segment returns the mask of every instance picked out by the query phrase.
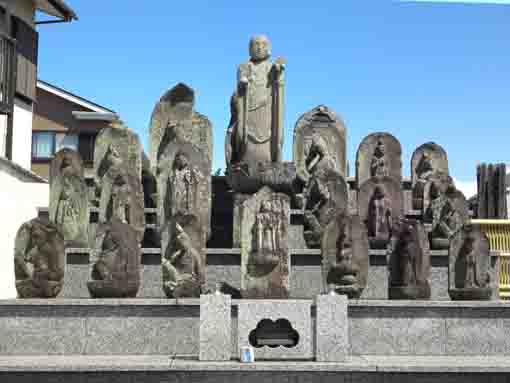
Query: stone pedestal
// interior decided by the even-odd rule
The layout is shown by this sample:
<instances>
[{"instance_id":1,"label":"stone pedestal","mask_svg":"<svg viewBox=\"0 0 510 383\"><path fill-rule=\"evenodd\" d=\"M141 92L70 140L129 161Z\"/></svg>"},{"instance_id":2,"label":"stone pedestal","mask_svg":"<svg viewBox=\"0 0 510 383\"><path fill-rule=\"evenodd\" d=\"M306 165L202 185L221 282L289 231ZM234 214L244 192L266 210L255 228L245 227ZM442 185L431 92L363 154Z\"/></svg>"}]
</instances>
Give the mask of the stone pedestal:
<instances>
[{"instance_id":1,"label":"stone pedestal","mask_svg":"<svg viewBox=\"0 0 510 383\"><path fill-rule=\"evenodd\" d=\"M329 294L327 295L318 295L316 299L316 360L319 362L344 362L348 357L350 350L349 334L348 313L348 299L346 295Z\"/></svg>"},{"instance_id":2,"label":"stone pedestal","mask_svg":"<svg viewBox=\"0 0 510 383\"><path fill-rule=\"evenodd\" d=\"M199 361L226 361L230 360L231 352L231 299L230 295L216 294L200 295L200 338Z\"/></svg>"}]
</instances>

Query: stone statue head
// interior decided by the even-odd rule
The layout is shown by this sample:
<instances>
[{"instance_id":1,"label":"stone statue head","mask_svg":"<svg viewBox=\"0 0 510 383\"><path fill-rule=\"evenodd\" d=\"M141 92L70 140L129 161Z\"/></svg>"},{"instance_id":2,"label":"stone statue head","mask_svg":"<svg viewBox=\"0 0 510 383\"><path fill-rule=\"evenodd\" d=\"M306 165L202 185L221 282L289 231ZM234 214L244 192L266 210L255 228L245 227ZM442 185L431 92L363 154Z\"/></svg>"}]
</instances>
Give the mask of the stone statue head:
<instances>
[{"instance_id":1,"label":"stone statue head","mask_svg":"<svg viewBox=\"0 0 510 383\"><path fill-rule=\"evenodd\" d=\"M187 167L189 163L187 156L182 152L180 150L176 155L174 163L174 168L180 170L181 170Z\"/></svg>"},{"instance_id":2,"label":"stone statue head","mask_svg":"<svg viewBox=\"0 0 510 383\"><path fill-rule=\"evenodd\" d=\"M379 139L376 146L375 151L374 153L376 157L380 158L384 156L386 153L386 148L384 142L380 139Z\"/></svg>"},{"instance_id":3,"label":"stone statue head","mask_svg":"<svg viewBox=\"0 0 510 383\"><path fill-rule=\"evenodd\" d=\"M263 212L271 212L272 210L272 206L271 201L270 201L267 200L262 202L260 211Z\"/></svg>"},{"instance_id":4,"label":"stone statue head","mask_svg":"<svg viewBox=\"0 0 510 383\"><path fill-rule=\"evenodd\" d=\"M253 61L261 61L265 60L271 56L271 44L269 40L266 36L262 35L257 35L250 38L249 49L250 56Z\"/></svg>"}]
</instances>

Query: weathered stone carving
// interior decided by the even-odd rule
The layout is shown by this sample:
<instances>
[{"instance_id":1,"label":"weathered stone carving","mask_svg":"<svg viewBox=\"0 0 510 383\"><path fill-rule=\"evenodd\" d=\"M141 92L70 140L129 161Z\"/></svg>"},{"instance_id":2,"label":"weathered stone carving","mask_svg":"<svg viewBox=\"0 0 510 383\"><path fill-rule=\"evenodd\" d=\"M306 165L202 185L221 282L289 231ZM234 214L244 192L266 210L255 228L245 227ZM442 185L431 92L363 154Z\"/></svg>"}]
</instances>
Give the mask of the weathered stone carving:
<instances>
[{"instance_id":1,"label":"weathered stone carving","mask_svg":"<svg viewBox=\"0 0 510 383\"><path fill-rule=\"evenodd\" d=\"M168 248L168 252L164 256L162 261L163 273L163 288L167 296L175 298L184 297L199 297L203 290L203 286L205 283L205 266L201 248L196 249L197 242L194 242L177 222L174 231L174 244Z\"/></svg>"},{"instance_id":2,"label":"weathered stone carving","mask_svg":"<svg viewBox=\"0 0 510 383\"><path fill-rule=\"evenodd\" d=\"M16 287L19 298L54 298L59 294L63 286L65 267L65 250L63 234L59 226L44 218L36 218L23 224L18 231L16 236L14 258L16 283Z\"/></svg>"},{"instance_id":3,"label":"weathered stone carving","mask_svg":"<svg viewBox=\"0 0 510 383\"><path fill-rule=\"evenodd\" d=\"M320 105L300 117L294 129L293 153L294 161L296 165L298 177L304 181L308 180L310 173L319 168L328 168L334 170L341 175L345 177L347 172L346 155L346 129L342 120L331 110L327 106Z\"/></svg>"},{"instance_id":4,"label":"weathered stone carving","mask_svg":"<svg viewBox=\"0 0 510 383\"><path fill-rule=\"evenodd\" d=\"M465 224L453 237L449 249L449 294L452 300L490 300L493 295L493 287L491 286L490 275L491 264L489 242L486 236L478 225Z\"/></svg>"},{"instance_id":5,"label":"weathered stone carving","mask_svg":"<svg viewBox=\"0 0 510 383\"><path fill-rule=\"evenodd\" d=\"M389 272L390 276L389 299L430 299L430 287L428 279L430 272L430 253L428 239L423 224L415 220L406 219L402 219L395 224L392 230L392 237L389 249L390 256L389 261Z\"/></svg>"},{"instance_id":6,"label":"weathered stone carving","mask_svg":"<svg viewBox=\"0 0 510 383\"><path fill-rule=\"evenodd\" d=\"M89 211L88 202L89 202L88 189L84 177L83 161L77 152L68 148L64 148L57 153L51 163L50 172L50 188L49 217L51 221L59 225L63 233L66 246L75 247L87 247L88 241Z\"/></svg>"},{"instance_id":7,"label":"weathered stone carving","mask_svg":"<svg viewBox=\"0 0 510 383\"><path fill-rule=\"evenodd\" d=\"M153 169L157 169L158 165L160 154L166 150L168 145L177 147L183 143L191 144L201 155L207 163L207 168L210 169L212 165L213 148L212 129L212 124L206 116L194 111L195 95L193 89L184 84L180 83L164 94L156 105L151 116L150 131L150 159ZM165 143L163 141L166 134Z\"/></svg>"},{"instance_id":8,"label":"weathered stone carving","mask_svg":"<svg viewBox=\"0 0 510 383\"><path fill-rule=\"evenodd\" d=\"M362 185L358 192L358 208L360 217L362 221L366 225L370 244L372 248L386 248L391 237L392 232L392 228L396 220L400 219L404 212L403 203L403 196L400 182L393 178L388 176L381 176L371 178Z\"/></svg>"},{"instance_id":9,"label":"weathered stone carving","mask_svg":"<svg viewBox=\"0 0 510 383\"><path fill-rule=\"evenodd\" d=\"M278 58L273 64L270 60L271 54L271 48L269 40L264 36L255 36L250 41L250 60L238 67L237 88L231 100L231 120L227 130L226 147L226 166L235 168L243 164L255 170L259 163L281 162L281 155L283 140L283 99L284 83L283 74L285 67L284 59Z\"/></svg>"},{"instance_id":10,"label":"weathered stone carving","mask_svg":"<svg viewBox=\"0 0 510 383\"><path fill-rule=\"evenodd\" d=\"M429 191L431 183L435 180L446 183L449 182L449 175L447 154L442 147L432 142L428 142L417 148L413 154L411 161L413 209L417 210L426 211L430 202L430 198Z\"/></svg>"},{"instance_id":11,"label":"weathered stone carving","mask_svg":"<svg viewBox=\"0 0 510 383\"><path fill-rule=\"evenodd\" d=\"M364 138L358 148L356 158L356 182L359 188L368 180L373 177L390 177L400 182L402 178L402 163L401 159L402 151L400 143L395 137L388 133L382 133L381 132L371 134Z\"/></svg>"},{"instance_id":12,"label":"weathered stone carving","mask_svg":"<svg viewBox=\"0 0 510 383\"><path fill-rule=\"evenodd\" d=\"M367 283L367 278L369 262L369 245L365 228L358 215L348 217L344 215L338 215L336 219L331 221L325 228L321 243L324 290L325 292L332 288L339 294L344 294L351 298L359 298Z\"/></svg>"},{"instance_id":13,"label":"weathered stone carving","mask_svg":"<svg viewBox=\"0 0 510 383\"><path fill-rule=\"evenodd\" d=\"M477 166L477 199L476 216L480 219L507 219L508 215L507 198L507 184L507 172L505 164L481 164Z\"/></svg>"},{"instance_id":14,"label":"weathered stone carving","mask_svg":"<svg viewBox=\"0 0 510 383\"><path fill-rule=\"evenodd\" d=\"M99 223L108 223L114 216L122 222L130 224L136 231L136 237L140 243L143 239L145 228L144 198L141 180L142 164L142 148L137 135L119 123L115 123L111 128L103 129L97 136L94 155L94 169L96 188L96 192L99 196Z\"/></svg>"},{"instance_id":15,"label":"weathered stone carving","mask_svg":"<svg viewBox=\"0 0 510 383\"><path fill-rule=\"evenodd\" d=\"M130 225L113 216L108 222L100 225L97 234L95 252L96 250L97 259L93 265L91 275L91 280L87 284L90 293L93 298L121 298L136 297L140 284L140 263L141 253L137 238L137 231Z\"/></svg>"},{"instance_id":16,"label":"weathered stone carving","mask_svg":"<svg viewBox=\"0 0 510 383\"><path fill-rule=\"evenodd\" d=\"M241 221L241 270L242 274L241 293L244 298L288 298L289 294L290 264L290 258L287 241L288 229L290 221L290 200L288 196L271 191L268 187L264 187L259 192L245 200L240 207Z\"/></svg>"},{"instance_id":17,"label":"weathered stone carving","mask_svg":"<svg viewBox=\"0 0 510 383\"><path fill-rule=\"evenodd\" d=\"M468 204L463 194L455 188L453 182L450 177L448 182L440 182L437 180L430 182L429 195L430 202L425 213L423 218L425 223L431 223L430 241L432 249L448 249L451 237L458 231L469 218L469 213Z\"/></svg>"},{"instance_id":18,"label":"weathered stone carving","mask_svg":"<svg viewBox=\"0 0 510 383\"><path fill-rule=\"evenodd\" d=\"M159 155L158 170L158 177L159 201L158 205L162 255L163 259L163 270L171 281L163 281L165 291L170 298L180 294L191 293L195 296L200 293L200 285L192 289L188 287L182 288L174 285L172 273L168 274L165 266L177 251L183 250L179 238L189 237L195 249L199 254L203 253L210 230L211 204L211 177L208 162L190 143L183 143L179 146L170 143L159 147L164 150ZM196 264L201 268L205 267L205 253L200 256L200 262ZM203 283L203 277L199 282ZM175 294L171 292L175 290Z\"/></svg>"},{"instance_id":19,"label":"weathered stone carving","mask_svg":"<svg viewBox=\"0 0 510 383\"><path fill-rule=\"evenodd\" d=\"M347 184L343 176L331 169L325 169L316 171L312 173L305 187L303 195L304 215L304 236L308 247L313 248L319 248L321 241L322 231L330 221L340 214L345 215L348 209L348 189Z\"/></svg>"}]
</instances>

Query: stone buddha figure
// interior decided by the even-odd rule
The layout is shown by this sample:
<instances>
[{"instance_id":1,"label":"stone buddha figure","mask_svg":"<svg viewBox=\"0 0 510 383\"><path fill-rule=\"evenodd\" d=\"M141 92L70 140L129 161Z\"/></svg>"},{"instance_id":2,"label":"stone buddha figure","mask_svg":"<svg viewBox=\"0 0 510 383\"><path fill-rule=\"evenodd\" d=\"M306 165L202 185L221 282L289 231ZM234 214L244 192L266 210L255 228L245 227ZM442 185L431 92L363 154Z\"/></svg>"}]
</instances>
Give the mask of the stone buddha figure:
<instances>
[{"instance_id":1,"label":"stone buddha figure","mask_svg":"<svg viewBox=\"0 0 510 383\"><path fill-rule=\"evenodd\" d=\"M172 192L172 198L174 201L172 214L180 214L185 215L192 214L196 214L199 208L199 187L202 176L199 170L191 166L187 157L183 152L178 152L174 161L174 171L171 177Z\"/></svg>"},{"instance_id":2,"label":"stone buddha figure","mask_svg":"<svg viewBox=\"0 0 510 383\"><path fill-rule=\"evenodd\" d=\"M386 157L386 148L384 142L380 139L377 143L371 162L371 177L380 177L389 176L389 172L388 165Z\"/></svg>"},{"instance_id":3,"label":"stone buddha figure","mask_svg":"<svg viewBox=\"0 0 510 383\"><path fill-rule=\"evenodd\" d=\"M376 244L386 245L389 240L391 235L392 215L392 207L390 199L388 198L385 190L382 185L378 185L374 189L373 195L369 203L368 216L368 221L367 223L369 239L373 245Z\"/></svg>"},{"instance_id":4,"label":"stone buddha figure","mask_svg":"<svg viewBox=\"0 0 510 383\"><path fill-rule=\"evenodd\" d=\"M271 44L266 36L254 36L250 41L249 47L250 57L249 61L240 65L238 69L237 88L232 100L232 119L229 127L232 137L232 144L231 163L246 163L253 167L260 163L280 162L283 139L283 73L285 65L282 59L277 59L274 63L270 61L271 53Z\"/></svg>"},{"instance_id":5,"label":"stone buddha figure","mask_svg":"<svg viewBox=\"0 0 510 383\"><path fill-rule=\"evenodd\" d=\"M431 235L432 239L431 243L433 248L442 249L448 248L449 240L462 225L459 215L448 198L442 191L438 182L431 182L429 193L430 199L430 203L425 213L424 220L432 223L432 228Z\"/></svg>"}]
</instances>

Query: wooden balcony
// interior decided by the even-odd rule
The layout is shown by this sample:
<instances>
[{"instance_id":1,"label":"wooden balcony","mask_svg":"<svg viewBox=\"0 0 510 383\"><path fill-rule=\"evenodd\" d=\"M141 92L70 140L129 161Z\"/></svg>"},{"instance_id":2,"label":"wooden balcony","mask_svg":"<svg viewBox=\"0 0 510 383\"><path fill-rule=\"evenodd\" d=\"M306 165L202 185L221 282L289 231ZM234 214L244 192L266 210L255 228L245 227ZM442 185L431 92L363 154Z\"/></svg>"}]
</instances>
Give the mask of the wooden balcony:
<instances>
[{"instance_id":1,"label":"wooden balcony","mask_svg":"<svg viewBox=\"0 0 510 383\"><path fill-rule=\"evenodd\" d=\"M3 34L0 34L0 114L11 114L13 110L15 89L16 87L17 59L16 40L13 39Z\"/></svg>"}]
</instances>

